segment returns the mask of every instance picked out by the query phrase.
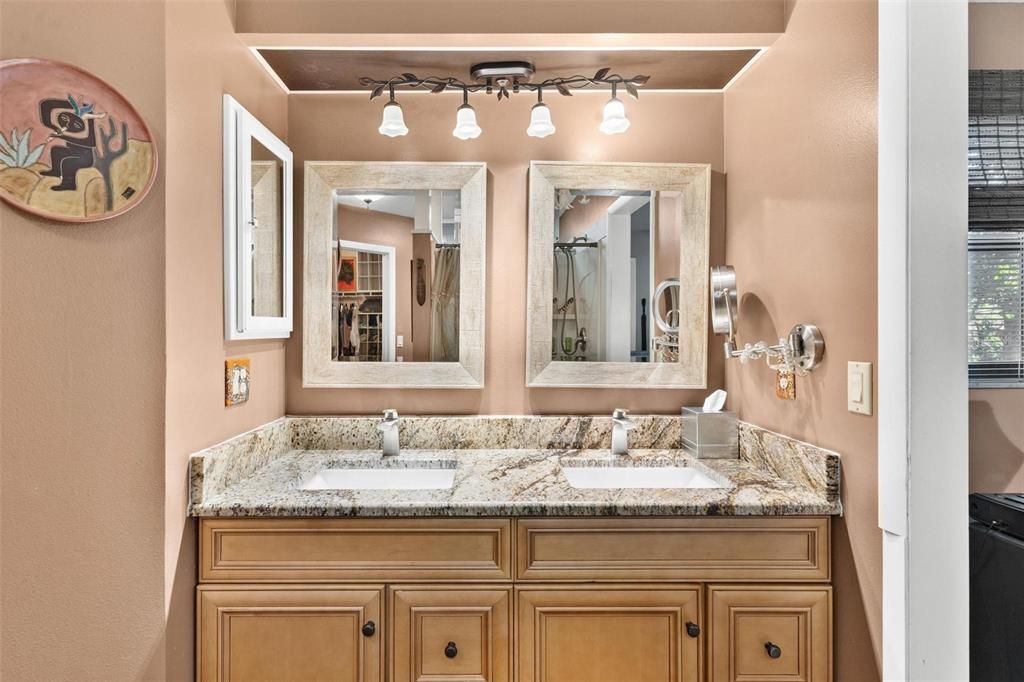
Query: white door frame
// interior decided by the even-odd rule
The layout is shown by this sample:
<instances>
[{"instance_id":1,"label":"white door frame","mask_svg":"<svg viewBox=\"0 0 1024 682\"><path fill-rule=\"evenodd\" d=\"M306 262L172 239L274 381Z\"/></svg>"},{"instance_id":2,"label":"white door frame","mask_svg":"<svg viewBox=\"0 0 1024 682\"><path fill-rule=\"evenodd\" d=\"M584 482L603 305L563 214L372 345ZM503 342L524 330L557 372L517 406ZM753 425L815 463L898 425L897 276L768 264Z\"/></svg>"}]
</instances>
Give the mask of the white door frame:
<instances>
[{"instance_id":1,"label":"white door frame","mask_svg":"<svg viewBox=\"0 0 1024 682\"><path fill-rule=\"evenodd\" d=\"M382 362L394 362L396 355L396 248L391 246L347 240L336 240L335 248L378 254L382 256L383 279L382 316L383 327L382 332Z\"/></svg>"},{"instance_id":2,"label":"white door frame","mask_svg":"<svg viewBox=\"0 0 1024 682\"><path fill-rule=\"evenodd\" d=\"M878 290L879 524L883 532L883 679L888 680L964 681L969 675L968 642L967 430L968 410L966 331L967 172L966 167L967 81L967 0L880 0L879 11Z\"/></svg>"}]
</instances>

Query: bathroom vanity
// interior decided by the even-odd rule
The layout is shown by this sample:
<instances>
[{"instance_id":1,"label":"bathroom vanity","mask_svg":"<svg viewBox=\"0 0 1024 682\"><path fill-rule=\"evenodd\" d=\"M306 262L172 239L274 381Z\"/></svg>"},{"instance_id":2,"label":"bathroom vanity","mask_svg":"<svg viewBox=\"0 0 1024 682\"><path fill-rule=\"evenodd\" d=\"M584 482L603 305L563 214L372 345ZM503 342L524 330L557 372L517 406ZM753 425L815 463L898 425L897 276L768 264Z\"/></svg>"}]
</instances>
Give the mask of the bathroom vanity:
<instances>
[{"instance_id":1,"label":"bathroom vanity","mask_svg":"<svg viewBox=\"0 0 1024 682\"><path fill-rule=\"evenodd\" d=\"M383 418L284 418L191 457L190 513L199 518L197 671L199 680L389 682L828 682L833 675L830 516L839 513L839 455L753 427L732 422L715 459L698 459L685 451L681 416L611 417L401 417L389 410ZM307 388L481 388L484 380L487 169L483 163L308 162L304 165L303 385ZM705 389L707 385L711 165L706 164L533 162L530 167L526 383L532 387ZM793 372L796 353L781 358Z\"/></svg>"},{"instance_id":2,"label":"bathroom vanity","mask_svg":"<svg viewBox=\"0 0 1024 682\"><path fill-rule=\"evenodd\" d=\"M739 459L694 460L679 449L679 417L637 417L629 455L614 458L606 449L612 425L609 418L404 418L401 455L382 459L377 419L286 418L192 456L190 513L200 517L197 658L199 680L280 680L554 682L616 682L802 680L824 682L832 678L832 597L830 583L830 516L842 512L838 498L839 466L837 454L743 424ZM411 485L405 471L451 471L451 484L430 489L337 489L331 477L358 470L380 471L384 486ZM635 487L629 470L693 471L684 488ZM566 469L614 470L620 483L596 481L609 487L573 487Z\"/></svg>"}]
</instances>

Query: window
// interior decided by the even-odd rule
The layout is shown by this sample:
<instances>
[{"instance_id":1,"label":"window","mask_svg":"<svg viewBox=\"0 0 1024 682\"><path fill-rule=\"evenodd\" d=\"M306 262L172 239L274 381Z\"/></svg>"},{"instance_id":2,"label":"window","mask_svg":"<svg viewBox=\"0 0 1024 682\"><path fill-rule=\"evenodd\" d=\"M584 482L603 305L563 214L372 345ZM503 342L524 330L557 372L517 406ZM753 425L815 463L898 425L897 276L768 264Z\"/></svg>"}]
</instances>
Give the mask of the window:
<instances>
[{"instance_id":1,"label":"window","mask_svg":"<svg viewBox=\"0 0 1024 682\"><path fill-rule=\"evenodd\" d=\"M1024 297L1021 286L1024 269L1024 230L970 230L968 246L968 326L969 376L972 386L1019 384L1024 386L1024 364L1022 360L1022 339L1024 311Z\"/></svg>"},{"instance_id":2,"label":"window","mask_svg":"<svg viewBox=\"0 0 1024 682\"><path fill-rule=\"evenodd\" d=\"M970 110L968 134L969 210L968 263L968 329L969 379L972 387L1024 387L1024 216L1024 71L970 71Z\"/></svg>"}]
</instances>

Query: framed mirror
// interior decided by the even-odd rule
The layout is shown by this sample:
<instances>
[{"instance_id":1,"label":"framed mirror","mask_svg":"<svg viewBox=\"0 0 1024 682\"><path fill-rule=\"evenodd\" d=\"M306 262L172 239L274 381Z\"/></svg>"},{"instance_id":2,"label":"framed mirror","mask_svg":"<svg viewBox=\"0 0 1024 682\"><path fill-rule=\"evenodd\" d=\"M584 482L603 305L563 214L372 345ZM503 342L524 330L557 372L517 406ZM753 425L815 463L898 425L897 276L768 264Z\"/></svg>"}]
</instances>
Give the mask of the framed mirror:
<instances>
[{"instance_id":1,"label":"framed mirror","mask_svg":"<svg viewBox=\"0 0 1024 682\"><path fill-rule=\"evenodd\" d=\"M306 387L426 387L478 388L483 387L486 205L486 166L482 163L305 162L303 378Z\"/></svg>"},{"instance_id":2,"label":"framed mirror","mask_svg":"<svg viewBox=\"0 0 1024 682\"><path fill-rule=\"evenodd\" d=\"M655 164L532 162L530 170L527 354L527 386L536 387L706 388L707 379L707 314L710 216L710 166L706 164Z\"/></svg>"},{"instance_id":3,"label":"framed mirror","mask_svg":"<svg viewBox=\"0 0 1024 682\"><path fill-rule=\"evenodd\" d=\"M224 209L225 335L228 340L283 338L290 336L293 328L292 199L293 157L287 146L229 95L224 95Z\"/></svg>"}]
</instances>

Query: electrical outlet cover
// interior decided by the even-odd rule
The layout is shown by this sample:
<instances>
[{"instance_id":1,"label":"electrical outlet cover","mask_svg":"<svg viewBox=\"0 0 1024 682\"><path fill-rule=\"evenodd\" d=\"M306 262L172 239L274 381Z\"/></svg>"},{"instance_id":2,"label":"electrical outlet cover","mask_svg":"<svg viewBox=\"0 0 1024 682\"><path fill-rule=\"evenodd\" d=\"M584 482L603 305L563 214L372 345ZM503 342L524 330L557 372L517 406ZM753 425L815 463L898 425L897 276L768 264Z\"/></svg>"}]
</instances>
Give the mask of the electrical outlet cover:
<instances>
[{"instance_id":1,"label":"electrical outlet cover","mask_svg":"<svg viewBox=\"0 0 1024 682\"><path fill-rule=\"evenodd\" d=\"M795 373L792 371L778 370L776 380L776 397L782 400L796 400L796 390Z\"/></svg>"},{"instance_id":2,"label":"electrical outlet cover","mask_svg":"<svg viewBox=\"0 0 1024 682\"><path fill-rule=\"evenodd\" d=\"M225 405L230 406L245 402L249 399L250 391L250 361L248 357L225 360Z\"/></svg>"}]
</instances>

